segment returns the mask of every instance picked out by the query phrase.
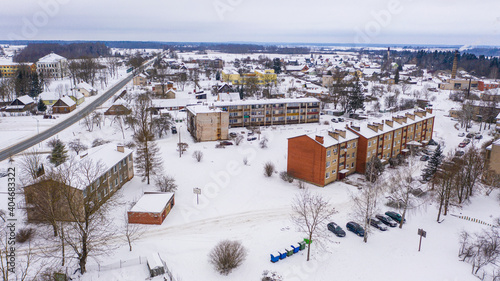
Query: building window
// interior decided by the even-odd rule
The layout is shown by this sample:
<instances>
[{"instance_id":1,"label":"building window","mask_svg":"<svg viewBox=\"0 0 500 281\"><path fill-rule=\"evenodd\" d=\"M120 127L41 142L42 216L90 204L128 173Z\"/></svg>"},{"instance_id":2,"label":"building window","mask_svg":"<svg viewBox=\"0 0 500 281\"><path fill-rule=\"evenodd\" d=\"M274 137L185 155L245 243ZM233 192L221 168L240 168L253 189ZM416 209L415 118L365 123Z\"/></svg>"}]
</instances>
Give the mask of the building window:
<instances>
[{"instance_id":1,"label":"building window","mask_svg":"<svg viewBox=\"0 0 500 281\"><path fill-rule=\"evenodd\" d=\"M354 161L351 166L353 169L354 167Z\"/></svg>"},{"instance_id":2,"label":"building window","mask_svg":"<svg viewBox=\"0 0 500 281\"><path fill-rule=\"evenodd\" d=\"M327 171L325 178L328 179L329 177L329 173Z\"/></svg>"},{"instance_id":3,"label":"building window","mask_svg":"<svg viewBox=\"0 0 500 281\"><path fill-rule=\"evenodd\" d=\"M118 178L116 178L115 181L115 187L119 186L118 185Z\"/></svg>"},{"instance_id":4,"label":"building window","mask_svg":"<svg viewBox=\"0 0 500 281\"><path fill-rule=\"evenodd\" d=\"M352 155L353 159L355 157L355 153L353 151Z\"/></svg>"},{"instance_id":5,"label":"building window","mask_svg":"<svg viewBox=\"0 0 500 281\"><path fill-rule=\"evenodd\" d=\"M357 147L356 146L356 143L357 142L353 143L353 148Z\"/></svg>"},{"instance_id":6,"label":"building window","mask_svg":"<svg viewBox=\"0 0 500 281\"><path fill-rule=\"evenodd\" d=\"M351 144L349 144L348 143L347 148L350 148L351 146Z\"/></svg>"},{"instance_id":7,"label":"building window","mask_svg":"<svg viewBox=\"0 0 500 281\"><path fill-rule=\"evenodd\" d=\"M332 164L336 163L337 160L335 158L332 162Z\"/></svg>"},{"instance_id":8,"label":"building window","mask_svg":"<svg viewBox=\"0 0 500 281\"><path fill-rule=\"evenodd\" d=\"M113 168L113 172L116 173L117 171L117 166L114 166Z\"/></svg>"},{"instance_id":9,"label":"building window","mask_svg":"<svg viewBox=\"0 0 500 281\"><path fill-rule=\"evenodd\" d=\"M332 172L332 175L336 173L336 169L335 168Z\"/></svg>"},{"instance_id":10,"label":"building window","mask_svg":"<svg viewBox=\"0 0 500 281\"><path fill-rule=\"evenodd\" d=\"M327 151L327 157L330 157L331 155L331 151Z\"/></svg>"},{"instance_id":11,"label":"building window","mask_svg":"<svg viewBox=\"0 0 500 281\"><path fill-rule=\"evenodd\" d=\"M326 163L326 168L329 168L330 167L330 163L328 160Z\"/></svg>"},{"instance_id":12,"label":"building window","mask_svg":"<svg viewBox=\"0 0 500 281\"><path fill-rule=\"evenodd\" d=\"M371 147L371 141L368 142L368 147Z\"/></svg>"}]
</instances>

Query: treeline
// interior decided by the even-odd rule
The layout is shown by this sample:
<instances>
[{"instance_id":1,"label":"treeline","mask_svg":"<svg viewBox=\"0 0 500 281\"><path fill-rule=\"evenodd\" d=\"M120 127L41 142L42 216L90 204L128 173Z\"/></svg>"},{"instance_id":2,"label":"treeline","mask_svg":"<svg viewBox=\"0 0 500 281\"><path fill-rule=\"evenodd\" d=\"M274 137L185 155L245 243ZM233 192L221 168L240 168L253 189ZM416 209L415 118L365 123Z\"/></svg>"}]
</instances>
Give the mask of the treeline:
<instances>
[{"instance_id":1,"label":"treeline","mask_svg":"<svg viewBox=\"0 0 500 281\"><path fill-rule=\"evenodd\" d=\"M168 44L164 46L164 49L173 49L178 50L182 52L199 51L204 51L211 50L218 51L226 53L266 53L289 54L309 54L311 50L307 47L283 47L271 45L243 44L208 44L204 43L202 44Z\"/></svg>"},{"instance_id":2,"label":"treeline","mask_svg":"<svg viewBox=\"0 0 500 281\"><path fill-rule=\"evenodd\" d=\"M110 56L110 49L105 44L97 42L89 42L87 43L74 43L68 44L46 43L38 43L28 44L26 48L22 49L22 51L16 54L13 59L16 62L35 62L42 57L53 52L66 58L71 59L86 57L91 57Z\"/></svg>"},{"instance_id":3,"label":"treeline","mask_svg":"<svg viewBox=\"0 0 500 281\"><path fill-rule=\"evenodd\" d=\"M421 50L416 52L412 51L405 51L399 52L395 51L391 51L391 56L396 59L393 60L401 66L405 64L415 64L420 68L432 71L445 70L452 70L455 53L454 51L429 51ZM498 57L488 57L483 55L477 56L475 54L467 53L460 53L458 57L458 67L473 75L480 77L485 77L494 79L498 78L498 74L500 66L500 61ZM384 61L386 58L386 52L385 51L379 53L384 55Z\"/></svg>"}]
</instances>

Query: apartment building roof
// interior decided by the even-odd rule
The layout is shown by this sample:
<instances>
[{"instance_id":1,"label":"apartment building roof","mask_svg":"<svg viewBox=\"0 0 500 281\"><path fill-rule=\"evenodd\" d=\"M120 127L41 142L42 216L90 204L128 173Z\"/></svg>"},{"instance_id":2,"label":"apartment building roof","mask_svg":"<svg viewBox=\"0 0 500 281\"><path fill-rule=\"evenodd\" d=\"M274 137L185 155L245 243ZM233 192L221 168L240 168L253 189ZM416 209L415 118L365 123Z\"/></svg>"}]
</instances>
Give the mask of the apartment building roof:
<instances>
[{"instance_id":1,"label":"apartment building roof","mask_svg":"<svg viewBox=\"0 0 500 281\"><path fill-rule=\"evenodd\" d=\"M340 130L336 129L338 130L333 130L326 132L315 133L311 134L307 134L307 136L326 148L343 143L354 140L359 138L359 136L348 130ZM337 138L333 137L334 134ZM341 135L345 133L345 136Z\"/></svg>"},{"instance_id":2,"label":"apartment building roof","mask_svg":"<svg viewBox=\"0 0 500 281\"><path fill-rule=\"evenodd\" d=\"M63 57L54 53L51 53L43 57L38 60L39 63L54 63L58 62L62 60L66 60L67 59Z\"/></svg>"},{"instance_id":3,"label":"apartment building roof","mask_svg":"<svg viewBox=\"0 0 500 281\"><path fill-rule=\"evenodd\" d=\"M215 102L214 105L217 106L227 106L248 105L257 105L257 104L261 105L265 104L292 103L303 103L320 102L318 99L314 98L285 98L283 99L270 99L252 100L230 101L225 101Z\"/></svg>"},{"instance_id":4,"label":"apartment building roof","mask_svg":"<svg viewBox=\"0 0 500 281\"><path fill-rule=\"evenodd\" d=\"M209 113L219 113L223 111L218 108L216 108L210 107L206 105L195 105L191 106L188 106L186 109L196 116L196 114Z\"/></svg>"},{"instance_id":5,"label":"apartment building roof","mask_svg":"<svg viewBox=\"0 0 500 281\"><path fill-rule=\"evenodd\" d=\"M423 117L418 116L414 111L407 111L401 112L396 115L388 116L387 118L380 120L377 122L370 121L356 124L345 125L349 128L355 131L360 135L369 139L404 127L410 125L414 124L427 119L434 117L435 115L424 110L419 110L419 112L425 112L426 115Z\"/></svg>"}]
</instances>

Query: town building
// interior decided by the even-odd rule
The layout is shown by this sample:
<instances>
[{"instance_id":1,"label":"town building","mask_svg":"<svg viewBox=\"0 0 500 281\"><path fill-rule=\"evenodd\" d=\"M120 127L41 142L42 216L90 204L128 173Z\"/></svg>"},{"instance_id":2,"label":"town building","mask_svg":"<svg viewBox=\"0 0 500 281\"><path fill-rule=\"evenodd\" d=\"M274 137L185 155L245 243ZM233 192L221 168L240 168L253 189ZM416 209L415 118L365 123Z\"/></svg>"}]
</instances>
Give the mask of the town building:
<instances>
[{"instance_id":1,"label":"town building","mask_svg":"<svg viewBox=\"0 0 500 281\"><path fill-rule=\"evenodd\" d=\"M432 138L435 117L432 113L432 108L425 110L417 110L413 112L405 112L404 114L393 116L392 119L383 120L379 122L371 122L361 125L355 125L351 124L346 126L348 130L359 136L356 166L356 171L360 173L365 173L367 163L375 156L382 160L383 163L387 163L390 158L395 157L400 154L405 154L409 152L409 143L414 141L421 145L427 145Z\"/></svg>"},{"instance_id":2,"label":"town building","mask_svg":"<svg viewBox=\"0 0 500 281\"><path fill-rule=\"evenodd\" d=\"M81 104L85 101L85 95L83 93L79 92L71 92L73 93L69 93L69 97L75 102L77 106Z\"/></svg>"},{"instance_id":3,"label":"town building","mask_svg":"<svg viewBox=\"0 0 500 281\"><path fill-rule=\"evenodd\" d=\"M196 141L211 141L228 139L229 117L229 113L215 107L211 107L204 105L187 106L187 129Z\"/></svg>"},{"instance_id":4,"label":"town building","mask_svg":"<svg viewBox=\"0 0 500 281\"><path fill-rule=\"evenodd\" d=\"M18 97L7 106L3 108L4 111L9 112L25 112L34 110L36 108L36 104L34 100L29 96L26 95Z\"/></svg>"},{"instance_id":5,"label":"town building","mask_svg":"<svg viewBox=\"0 0 500 281\"><path fill-rule=\"evenodd\" d=\"M232 83L234 85L244 85L253 80L256 84L263 85L271 83L277 83L277 76L273 69L257 70L252 71L254 72L244 73L240 74L236 69L232 68L226 68L221 71L221 80L228 83Z\"/></svg>"},{"instance_id":6,"label":"town building","mask_svg":"<svg viewBox=\"0 0 500 281\"><path fill-rule=\"evenodd\" d=\"M21 64L7 60L0 59L0 77L10 78L15 77L17 72L22 66L26 66L29 67L30 71L36 71L36 64L32 63L21 63Z\"/></svg>"},{"instance_id":7,"label":"town building","mask_svg":"<svg viewBox=\"0 0 500 281\"><path fill-rule=\"evenodd\" d=\"M148 77L143 73L141 73L133 78L133 85L136 86L146 86L148 83Z\"/></svg>"},{"instance_id":8,"label":"town building","mask_svg":"<svg viewBox=\"0 0 500 281\"><path fill-rule=\"evenodd\" d=\"M51 53L39 59L36 64L36 69L39 75L43 75L43 77L48 78L64 78L69 76L68 61L67 59L61 56L54 53Z\"/></svg>"},{"instance_id":9,"label":"town building","mask_svg":"<svg viewBox=\"0 0 500 281\"><path fill-rule=\"evenodd\" d=\"M466 90L470 88L472 90L478 89L479 83L479 81L474 81L471 79L447 79L445 83L440 83L439 85L439 89L444 90Z\"/></svg>"},{"instance_id":10,"label":"town building","mask_svg":"<svg viewBox=\"0 0 500 281\"><path fill-rule=\"evenodd\" d=\"M72 209L79 211L83 215L83 207L91 202L99 206L106 202L112 195L134 176L132 150L128 149L121 145L117 145L112 143L104 144L80 153L79 159L75 159L75 165L69 165L67 169L72 169L71 173L74 173L73 180L67 179L63 183L53 179L44 179L42 175L40 180L35 183L24 187L24 191L26 204L28 221L45 221L43 200L49 200L53 205L54 216L57 221L73 221L75 216L72 216L69 212L70 205L63 195L70 195L72 200ZM90 166L98 167L93 175L85 175L80 172ZM43 198L42 195L51 195L51 198Z\"/></svg>"},{"instance_id":11,"label":"town building","mask_svg":"<svg viewBox=\"0 0 500 281\"><path fill-rule=\"evenodd\" d=\"M89 84L85 82L80 82L82 83L77 84L74 89L75 90L78 92L82 93L85 97L89 97L94 95L97 94L97 90L94 88Z\"/></svg>"},{"instance_id":12,"label":"town building","mask_svg":"<svg viewBox=\"0 0 500 281\"><path fill-rule=\"evenodd\" d=\"M38 96L39 98L44 104L49 106L54 104L58 101L61 96L59 93L47 91L44 91Z\"/></svg>"},{"instance_id":13,"label":"town building","mask_svg":"<svg viewBox=\"0 0 500 281\"><path fill-rule=\"evenodd\" d=\"M212 104L216 107L229 114L229 127L264 126L285 125L290 124L319 123L320 107L320 101L315 98L289 98L287 99L272 99L250 100L216 102Z\"/></svg>"},{"instance_id":14,"label":"town building","mask_svg":"<svg viewBox=\"0 0 500 281\"><path fill-rule=\"evenodd\" d=\"M127 212L128 218L128 223L139 224L150 224L161 225L175 204L174 193L170 192L145 192L144 194L131 209L131 210Z\"/></svg>"},{"instance_id":15,"label":"town building","mask_svg":"<svg viewBox=\"0 0 500 281\"><path fill-rule=\"evenodd\" d=\"M486 149L486 156L488 163L489 168L494 171L497 173L495 174L500 174L500 139L494 142L489 146Z\"/></svg>"},{"instance_id":16,"label":"town building","mask_svg":"<svg viewBox=\"0 0 500 281\"><path fill-rule=\"evenodd\" d=\"M313 134L297 136L288 139L287 173L294 177L319 186L324 186L337 180L340 180L356 171L356 162L359 136L348 130L342 130L336 129L324 134Z\"/></svg>"}]
</instances>

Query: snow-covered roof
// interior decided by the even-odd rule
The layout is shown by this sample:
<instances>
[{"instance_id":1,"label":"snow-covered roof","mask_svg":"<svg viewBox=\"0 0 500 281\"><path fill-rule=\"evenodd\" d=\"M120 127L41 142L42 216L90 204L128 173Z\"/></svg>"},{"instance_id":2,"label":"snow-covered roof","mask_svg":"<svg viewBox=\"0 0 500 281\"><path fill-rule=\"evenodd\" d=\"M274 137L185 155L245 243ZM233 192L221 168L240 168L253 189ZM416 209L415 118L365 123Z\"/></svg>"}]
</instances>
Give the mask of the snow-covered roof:
<instances>
[{"instance_id":1,"label":"snow-covered roof","mask_svg":"<svg viewBox=\"0 0 500 281\"><path fill-rule=\"evenodd\" d=\"M305 65L297 65L299 66L291 65L287 65L286 68L287 71L302 71L304 69Z\"/></svg>"},{"instance_id":2,"label":"snow-covered roof","mask_svg":"<svg viewBox=\"0 0 500 281\"><path fill-rule=\"evenodd\" d=\"M327 148L336 145L347 142L348 141L354 140L359 138L359 136L348 130L344 129L341 131L345 131L345 138L340 135L339 134L338 140L333 137L327 132L323 132L308 134L306 136L317 142L319 144ZM316 136L323 137L323 143L320 142L316 140Z\"/></svg>"},{"instance_id":3,"label":"snow-covered roof","mask_svg":"<svg viewBox=\"0 0 500 281\"><path fill-rule=\"evenodd\" d=\"M39 98L45 101L54 100L58 100L60 98L60 94L55 92L45 91L39 95Z\"/></svg>"},{"instance_id":4,"label":"snow-covered roof","mask_svg":"<svg viewBox=\"0 0 500 281\"><path fill-rule=\"evenodd\" d=\"M67 96L64 96L59 99L60 100L65 104L70 107L76 104L74 100Z\"/></svg>"},{"instance_id":5,"label":"snow-covered roof","mask_svg":"<svg viewBox=\"0 0 500 281\"><path fill-rule=\"evenodd\" d=\"M197 99L185 98L183 99L153 99L152 101L153 107L158 108L177 107L181 107L179 106L185 107L188 105L193 105L197 104Z\"/></svg>"},{"instance_id":6,"label":"snow-covered roof","mask_svg":"<svg viewBox=\"0 0 500 281\"><path fill-rule=\"evenodd\" d=\"M95 91L95 89L89 84L85 82L82 82L78 84L75 87L75 89L84 89L89 92Z\"/></svg>"},{"instance_id":7,"label":"snow-covered roof","mask_svg":"<svg viewBox=\"0 0 500 281\"><path fill-rule=\"evenodd\" d=\"M221 92L219 95L218 100L221 101L241 101L240 96L238 92L226 93Z\"/></svg>"},{"instance_id":8,"label":"snow-covered roof","mask_svg":"<svg viewBox=\"0 0 500 281\"><path fill-rule=\"evenodd\" d=\"M152 192L150 193L145 193L137 202L131 209L130 212L138 212L157 213L161 213L174 195L174 193L170 192Z\"/></svg>"},{"instance_id":9,"label":"snow-covered roof","mask_svg":"<svg viewBox=\"0 0 500 281\"><path fill-rule=\"evenodd\" d=\"M31 103L34 103L34 101L30 96L26 95L18 97L17 96L17 100L18 100L24 104L25 105L27 105Z\"/></svg>"},{"instance_id":10,"label":"snow-covered roof","mask_svg":"<svg viewBox=\"0 0 500 281\"><path fill-rule=\"evenodd\" d=\"M197 114L204 113L218 113L223 112L218 108L210 108L209 106L205 105L191 105L193 106L188 106L186 109L195 115Z\"/></svg>"},{"instance_id":11,"label":"snow-covered roof","mask_svg":"<svg viewBox=\"0 0 500 281\"><path fill-rule=\"evenodd\" d=\"M147 257L147 262L150 269L151 270L158 268L163 268L163 264L160 258L158 253L156 254L149 254Z\"/></svg>"},{"instance_id":12,"label":"snow-covered roof","mask_svg":"<svg viewBox=\"0 0 500 281\"><path fill-rule=\"evenodd\" d=\"M429 119L436 116L428 112L427 112L425 117L420 117L413 112L415 111L405 111L399 112L394 114L385 116L385 120L393 121L392 117L405 116L405 113L414 114L415 120L408 118L407 117L407 121L400 124L394 120L392 127L387 124L384 119L380 120L376 120L370 119L372 120L355 124L356 127L359 127L359 131L356 130L357 133L369 139L370 138L388 133L406 126L417 123L423 120ZM368 127L368 124L372 124L373 120L384 125L382 130L378 129L377 132ZM349 127L353 128L353 124Z\"/></svg>"},{"instance_id":13,"label":"snow-covered roof","mask_svg":"<svg viewBox=\"0 0 500 281\"><path fill-rule=\"evenodd\" d=\"M232 106L241 105L274 104L295 103L307 103L320 102L318 99L314 98L285 98L283 99L268 99L254 100L250 100L232 101L234 102L226 101L222 102L222 101L213 103L216 106Z\"/></svg>"},{"instance_id":14,"label":"snow-covered roof","mask_svg":"<svg viewBox=\"0 0 500 281\"><path fill-rule=\"evenodd\" d=\"M67 59L63 57L54 53L51 53L43 57L38 60L39 63L54 63L58 62L62 60L66 60Z\"/></svg>"},{"instance_id":15,"label":"snow-covered roof","mask_svg":"<svg viewBox=\"0 0 500 281\"><path fill-rule=\"evenodd\" d=\"M80 92L73 92L68 95L74 97L77 99L77 100L86 97Z\"/></svg>"}]
</instances>

